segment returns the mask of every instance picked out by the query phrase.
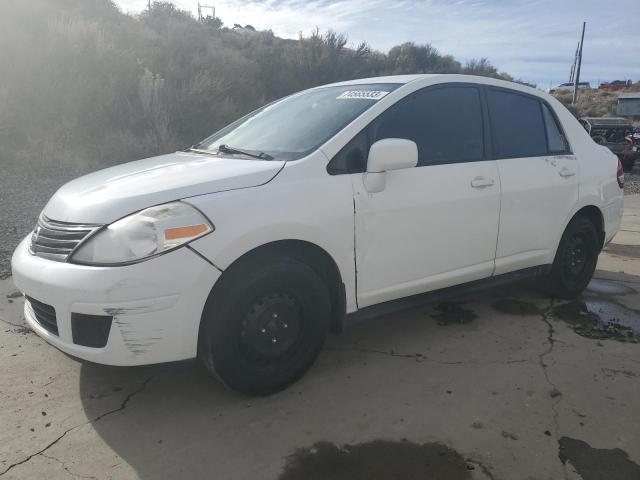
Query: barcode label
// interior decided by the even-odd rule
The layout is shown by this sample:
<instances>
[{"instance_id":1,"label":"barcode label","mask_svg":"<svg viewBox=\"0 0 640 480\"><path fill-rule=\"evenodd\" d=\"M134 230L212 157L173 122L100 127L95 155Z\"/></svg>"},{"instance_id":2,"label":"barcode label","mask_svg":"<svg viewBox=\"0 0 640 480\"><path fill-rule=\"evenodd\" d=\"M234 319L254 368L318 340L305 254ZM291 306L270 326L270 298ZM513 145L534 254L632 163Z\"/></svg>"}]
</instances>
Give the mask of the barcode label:
<instances>
[{"instance_id":1,"label":"barcode label","mask_svg":"<svg viewBox=\"0 0 640 480\"><path fill-rule=\"evenodd\" d=\"M363 90L354 90L352 91L346 91L339 95L336 99L358 99L375 100L379 100L388 94L389 92L385 91Z\"/></svg>"}]
</instances>

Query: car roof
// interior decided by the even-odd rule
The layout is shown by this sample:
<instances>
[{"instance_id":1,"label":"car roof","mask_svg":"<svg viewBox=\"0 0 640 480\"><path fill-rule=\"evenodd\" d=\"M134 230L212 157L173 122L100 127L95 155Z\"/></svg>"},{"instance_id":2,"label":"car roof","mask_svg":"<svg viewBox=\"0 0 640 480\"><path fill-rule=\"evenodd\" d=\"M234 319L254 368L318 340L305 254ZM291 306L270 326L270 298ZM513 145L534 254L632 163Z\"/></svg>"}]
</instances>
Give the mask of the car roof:
<instances>
[{"instance_id":1,"label":"car roof","mask_svg":"<svg viewBox=\"0 0 640 480\"><path fill-rule=\"evenodd\" d=\"M460 74L416 74L414 75L396 75L366 78L349 80L315 87L316 88L369 84L398 84L405 85L415 82L422 82L429 83L428 79L439 83L469 83L501 87L520 91L542 97L548 98L547 94L539 89L515 82L483 76Z\"/></svg>"},{"instance_id":2,"label":"car roof","mask_svg":"<svg viewBox=\"0 0 640 480\"><path fill-rule=\"evenodd\" d=\"M447 76L440 74L414 74L412 75L397 75L374 77L356 79L333 83L324 86L343 86L365 84L380 84L384 83L395 84L405 84L417 80Z\"/></svg>"}]
</instances>

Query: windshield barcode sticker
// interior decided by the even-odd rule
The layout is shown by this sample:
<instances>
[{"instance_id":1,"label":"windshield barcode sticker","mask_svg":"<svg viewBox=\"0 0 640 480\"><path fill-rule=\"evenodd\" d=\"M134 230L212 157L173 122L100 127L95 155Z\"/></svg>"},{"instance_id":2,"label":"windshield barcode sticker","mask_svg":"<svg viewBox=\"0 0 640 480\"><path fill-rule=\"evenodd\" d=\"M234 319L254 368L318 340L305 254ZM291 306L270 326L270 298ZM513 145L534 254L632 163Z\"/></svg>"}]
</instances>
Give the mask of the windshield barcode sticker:
<instances>
[{"instance_id":1,"label":"windshield barcode sticker","mask_svg":"<svg viewBox=\"0 0 640 480\"><path fill-rule=\"evenodd\" d=\"M354 91L346 91L339 95L336 99L358 99L375 100L379 100L388 94L389 92L385 91L365 90L356 90Z\"/></svg>"}]
</instances>

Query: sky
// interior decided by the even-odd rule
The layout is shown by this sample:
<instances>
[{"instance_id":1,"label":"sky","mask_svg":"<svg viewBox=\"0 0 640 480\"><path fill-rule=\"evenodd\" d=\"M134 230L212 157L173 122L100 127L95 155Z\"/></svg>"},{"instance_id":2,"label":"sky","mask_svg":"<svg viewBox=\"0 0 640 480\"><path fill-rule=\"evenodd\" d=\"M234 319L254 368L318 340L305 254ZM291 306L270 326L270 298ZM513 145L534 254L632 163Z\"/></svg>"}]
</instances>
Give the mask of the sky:
<instances>
[{"instance_id":1,"label":"sky","mask_svg":"<svg viewBox=\"0 0 640 480\"><path fill-rule=\"evenodd\" d=\"M581 81L589 81L594 88L599 82L620 79L640 80L640 13L638 0L407 0L199 0L216 8L216 14L227 26L252 24L258 30L270 29L281 38L297 38L300 33L308 34L317 27L322 31L330 29L347 35L352 46L365 41L374 49L386 52L393 46L408 41L431 44L443 54L450 54L463 63L469 59L485 57L500 70L543 88L569 81L569 74L583 21L587 22L583 54ZM146 7L148 0L114 0L124 12L137 13ZM196 13L198 0L172 0L178 7Z\"/></svg>"}]
</instances>

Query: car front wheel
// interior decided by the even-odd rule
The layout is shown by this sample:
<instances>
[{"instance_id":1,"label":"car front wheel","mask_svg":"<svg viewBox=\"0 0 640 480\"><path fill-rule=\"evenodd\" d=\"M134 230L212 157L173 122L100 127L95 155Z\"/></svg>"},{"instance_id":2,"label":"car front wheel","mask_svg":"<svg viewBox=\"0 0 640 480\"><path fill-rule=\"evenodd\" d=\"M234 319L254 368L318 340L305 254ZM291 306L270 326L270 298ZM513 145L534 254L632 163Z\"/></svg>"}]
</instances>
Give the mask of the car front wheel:
<instances>
[{"instance_id":1,"label":"car front wheel","mask_svg":"<svg viewBox=\"0 0 640 480\"><path fill-rule=\"evenodd\" d=\"M227 270L212 293L204 309L199 342L199 356L206 367L229 387L248 395L265 395L282 390L298 379L309 369L320 352L329 329L331 314L330 298L326 285L314 269L297 259L285 258L272 258L260 263L250 262L238 265Z\"/></svg>"}]
</instances>

